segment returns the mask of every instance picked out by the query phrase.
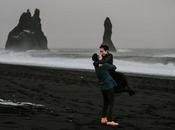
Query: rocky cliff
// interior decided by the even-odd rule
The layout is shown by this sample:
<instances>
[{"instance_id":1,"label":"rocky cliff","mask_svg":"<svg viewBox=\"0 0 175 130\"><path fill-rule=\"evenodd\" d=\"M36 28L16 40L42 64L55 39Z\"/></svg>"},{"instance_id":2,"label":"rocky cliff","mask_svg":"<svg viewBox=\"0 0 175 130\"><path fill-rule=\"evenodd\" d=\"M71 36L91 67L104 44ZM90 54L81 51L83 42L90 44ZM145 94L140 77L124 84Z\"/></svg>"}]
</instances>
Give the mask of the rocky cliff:
<instances>
[{"instance_id":1,"label":"rocky cliff","mask_svg":"<svg viewBox=\"0 0 175 130\"><path fill-rule=\"evenodd\" d=\"M116 52L116 49L111 39L112 31L112 25L109 17L107 17L104 23L104 28L103 43L101 44L108 45L109 46L109 50L115 52Z\"/></svg>"},{"instance_id":2,"label":"rocky cliff","mask_svg":"<svg viewBox=\"0 0 175 130\"><path fill-rule=\"evenodd\" d=\"M33 16L31 15L30 10L28 10L22 14L19 20L19 22L17 26L9 33L5 48L6 49L8 50L23 51L35 49L38 50L43 50L48 49L47 44L47 39L43 32L42 31L41 24L40 13L39 9L36 9Z\"/></svg>"}]
</instances>

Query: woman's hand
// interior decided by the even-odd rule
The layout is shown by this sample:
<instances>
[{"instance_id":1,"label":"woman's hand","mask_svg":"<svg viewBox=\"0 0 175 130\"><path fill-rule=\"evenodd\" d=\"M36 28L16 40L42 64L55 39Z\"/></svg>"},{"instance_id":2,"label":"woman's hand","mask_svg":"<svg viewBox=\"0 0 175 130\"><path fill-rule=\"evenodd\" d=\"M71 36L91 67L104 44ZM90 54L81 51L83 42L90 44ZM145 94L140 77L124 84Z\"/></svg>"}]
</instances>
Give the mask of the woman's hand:
<instances>
[{"instance_id":1,"label":"woman's hand","mask_svg":"<svg viewBox=\"0 0 175 130\"><path fill-rule=\"evenodd\" d=\"M102 60L103 57L101 57L103 56L99 54L99 60Z\"/></svg>"}]
</instances>

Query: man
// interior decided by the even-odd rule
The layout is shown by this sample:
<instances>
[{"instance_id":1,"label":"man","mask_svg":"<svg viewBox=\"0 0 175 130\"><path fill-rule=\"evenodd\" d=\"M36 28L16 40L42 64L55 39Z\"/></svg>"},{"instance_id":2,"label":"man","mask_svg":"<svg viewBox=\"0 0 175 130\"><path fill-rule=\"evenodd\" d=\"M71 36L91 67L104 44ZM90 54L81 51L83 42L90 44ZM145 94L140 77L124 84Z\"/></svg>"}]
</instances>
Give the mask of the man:
<instances>
[{"instance_id":1,"label":"man","mask_svg":"<svg viewBox=\"0 0 175 130\"><path fill-rule=\"evenodd\" d=\"M114 79L113 79L109 73L110 70L114 70L115 72L116 66L108 63L98 63L101 61L102 57L99 55L95 54L93 54L92 59L94 61L93 66L94 64L96 74L99 80L99 86L101 89L103 97L103 105L102 112L101 123L104 124L114 126L120 125L118 123L113 121L112 116L113 107L114 103L114 91L113 87L116 86L117 86L117 84Z\"/></svg>"}]
</instances>

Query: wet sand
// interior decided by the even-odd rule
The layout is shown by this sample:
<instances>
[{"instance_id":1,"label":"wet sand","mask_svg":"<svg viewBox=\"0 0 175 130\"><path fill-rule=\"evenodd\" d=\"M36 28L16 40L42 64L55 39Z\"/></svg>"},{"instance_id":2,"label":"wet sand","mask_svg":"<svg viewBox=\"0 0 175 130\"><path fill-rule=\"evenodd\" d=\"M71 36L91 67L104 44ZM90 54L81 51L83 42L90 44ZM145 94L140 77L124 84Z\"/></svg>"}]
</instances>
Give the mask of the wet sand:
<instances>
[{"instance_id":1,"label":"wet sand","mask_svg":"<svg viewBox=\"0 0 175 130\"><path fill-rule=\"evenodd\" d=\"M97 83L97 79L94 71L85 70L69 69L58 68L40 67L16 65L0 64L0 99L9 100L15 102L28 102L45 105L43 106L34 106L26 105L22 106L0 105L0 130L74 130L83 129L92 130L96 129L105 130L115 129L122 130L174 130L175 126L175 77L156 76L126 73L129 84L136 92L135 96L130 96L125 93L115 95L115 103L113 115L114 119L121 124L115 128L100 125L100 120L102 104L102 96L99 88L96 87Z\"/></svg>"}]
</instances>

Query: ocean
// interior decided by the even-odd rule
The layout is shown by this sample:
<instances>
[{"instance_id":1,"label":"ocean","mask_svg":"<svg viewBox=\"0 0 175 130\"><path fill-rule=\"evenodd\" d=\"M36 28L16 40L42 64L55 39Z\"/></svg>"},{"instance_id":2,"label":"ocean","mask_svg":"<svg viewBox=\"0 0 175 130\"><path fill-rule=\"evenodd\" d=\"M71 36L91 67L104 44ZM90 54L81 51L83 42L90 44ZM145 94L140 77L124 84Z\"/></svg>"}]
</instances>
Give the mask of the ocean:
<instances>
[{"instance_id":1,"label":"ocean","mask_svg":"<svg viewBox=\"0 0 175 130\"><path fill-rule=\"evenodd\" d=\"M27 65L41 66L54 67L68 68L83 69L93 70L94 68L92 64L93 64L91 57L93 53L98 52L98 48L62 48L58 49L42 50L31 50L23 52L20 52L8 51L1 47L0 52L0 63L18 64ZM175 76L175 49L118 49L116 53L110 52L113 54L114 58L114 64L116 65L117 69L116 71L132 73L136 73L152 75L174 76Z\"/></svg>"}]
</instances>

